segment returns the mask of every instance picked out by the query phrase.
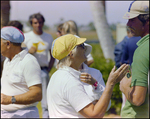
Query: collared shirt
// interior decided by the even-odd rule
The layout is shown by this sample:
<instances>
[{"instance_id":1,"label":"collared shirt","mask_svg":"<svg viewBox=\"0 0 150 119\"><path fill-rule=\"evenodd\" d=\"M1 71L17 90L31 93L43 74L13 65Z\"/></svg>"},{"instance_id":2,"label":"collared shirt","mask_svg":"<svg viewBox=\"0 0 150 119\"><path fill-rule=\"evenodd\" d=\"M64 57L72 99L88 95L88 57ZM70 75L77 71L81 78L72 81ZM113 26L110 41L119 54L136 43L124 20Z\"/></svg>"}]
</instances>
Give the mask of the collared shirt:
<instances>
[{"instance_id":1,"label":"collared shirt","mask_svg":"<svg viewBox=\"0 0 150 119\"><path fill-rule=\"evenodd\" d=\"M148 87L148 80L149 62L149 34L145 36L137 42L138 47L135 51L133 59L132 68L132 77L131 86L139 86ZM147 91L144 103L140 106L137 106L133 105L127 100L124 107L121 112L121 117L137 118L148 118L149 116L149 107L148 100L149 102L148 95L149 97L148 90Z\"/></svg>"},{"instance_id":2,"label":"collared shirt","mask_svg":"<svg viewBox=\"0 0 150 119\"><path fill-rule=\"evenodd\" d=\"M48 106L49 114L51 118L57 117L60 118L85 118L77 112L79 112L79 111L92 102L88 96L88 95L85 90L83 85L80 80L79 75L80 77L80 72L70 67L62 67L64 68L59 68L51 77L47 90L47 94Z\"/></svg>"},{"instance_id":3,"label":"collared shirt","mask_svg":"<svg viewBox=\"0 0 150 119\"><path fill-rule=\"evenodd\" d=\"M1 93L5 94L6 95L13 96L25 93L29 91L29 87L37 84L41 84L41 70L36 58L30 54L29 54L27 49L23 50L19 53L15 55L11 61L10 61L8 57L4 62L3 70L1 80ZM27 107L34 106L38 103L34 103L29 105L16 104L2 105L1 103L1 110L11 111Z\"/></svg>"}]
</instances>

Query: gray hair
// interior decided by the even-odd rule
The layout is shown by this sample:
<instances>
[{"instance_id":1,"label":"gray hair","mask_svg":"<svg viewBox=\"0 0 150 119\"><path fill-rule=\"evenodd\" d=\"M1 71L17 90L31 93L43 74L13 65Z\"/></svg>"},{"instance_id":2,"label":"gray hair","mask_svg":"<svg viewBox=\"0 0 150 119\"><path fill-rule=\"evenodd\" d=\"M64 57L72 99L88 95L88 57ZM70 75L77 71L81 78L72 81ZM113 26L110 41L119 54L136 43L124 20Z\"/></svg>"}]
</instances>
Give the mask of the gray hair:
<instances>
[{"instance_id":1,"label":"gray hair","mask_svg":"<svg viewBox=\"0 0 150 119\"><path fill-rule=\"evenodd\" d=\"M71 61L69 55L67 55L67 56L60 60L59 61L56 67L57 69L61 68L65 66L70 66L71 65ZM71 51L76 52L77 47L76 47Z\"/></svg>"}]
</instances>

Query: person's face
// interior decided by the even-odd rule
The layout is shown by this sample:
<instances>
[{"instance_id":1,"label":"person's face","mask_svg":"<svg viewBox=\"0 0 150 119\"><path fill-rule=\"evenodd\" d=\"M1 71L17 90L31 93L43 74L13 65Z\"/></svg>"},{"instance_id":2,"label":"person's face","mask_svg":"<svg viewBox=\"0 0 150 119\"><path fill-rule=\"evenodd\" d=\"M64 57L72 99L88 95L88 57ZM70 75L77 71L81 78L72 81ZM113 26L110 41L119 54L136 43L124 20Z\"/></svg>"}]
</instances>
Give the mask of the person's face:
<instances>
[{"instance_id":1,"label":"person's face","mask_svg":"<svg viewBox=\"0 0 150 119\"><path fill-rule=\"evenodd\" d=\"M32 20L32 26L34 31L38 33L42 32L42 29L44 24L42 19L36 20L38 19L34 18Z\"/></svg>"},{"instance_id":2,"label":"person's face","mask_svg":"<svg viewBox=\"0 0 150 119\"><path fill-rule=\"evenodd\" d=\"M85 48L84 44L79 44L81 45L77 45L76 48L76 53L75 51L74 56L78 62L79 61L81 60L81 62L83 62L87 59L85 55L86 47Z\"/></svg>"},{"instance_id":3,"label":"person's face","mask_svg":"<svg viewBox=\"0 0 150 119\"><path fill-rule=\"evenodd\" d=\"M1 38L1 55L6 56L7 51L8 53L7 46L8 48L7 41L5 42L6 41Z\"/></svg>"},{"instance_id":4,"label":"person's face","mask_svg":"<svg viewBox=\"0 0 150 119\"><path fill-rule=\"evenodd\" d=\"M57 30L56 34L58 38L59 37L63 35L62 34L60 30Z\"/></svg>"},{"instance_id":5,"label":"person's face","mask_svg":"<svg viewBox=\"0 0 150 119\"><path fill-rule=\"evenodd\" d=\"M139 17L134 17L136 18L130 19L128 20L127 25L130 29L132 34L135 36L142 36L143 30L143 23L137 18Z\"/></svg>"}]
</instances>

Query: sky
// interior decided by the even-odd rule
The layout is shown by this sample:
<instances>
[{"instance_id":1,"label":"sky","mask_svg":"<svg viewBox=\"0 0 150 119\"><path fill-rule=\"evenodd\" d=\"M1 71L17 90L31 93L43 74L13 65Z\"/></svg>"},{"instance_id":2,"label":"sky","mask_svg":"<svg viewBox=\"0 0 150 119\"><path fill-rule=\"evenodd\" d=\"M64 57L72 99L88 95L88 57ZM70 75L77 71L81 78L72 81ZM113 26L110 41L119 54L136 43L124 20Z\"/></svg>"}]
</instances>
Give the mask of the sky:
<instances>
[{"instance_id":1,"label":"sky","mask_svg":"<svg viewBox=\"0 0 150 119\"><path fill-rule=\"evenodd\" d=\"M40 12L45 18L45 24L49 26L54 26L52 25L60 23L62 17L64 21L70 20L74 20L77 24L78 25L86 25L93 21L93 17L92 12L90 6L90 2L88 1L10 1L11 8L10 13L10 20L15 20L28 21L29 16L32 14ZM132 1L106 1L106 15L107 21L109 24L116 23L126 24L127 22L127 20L122 18L125 13L127 12L129 6Z\"/></svg>"}]
</instances>

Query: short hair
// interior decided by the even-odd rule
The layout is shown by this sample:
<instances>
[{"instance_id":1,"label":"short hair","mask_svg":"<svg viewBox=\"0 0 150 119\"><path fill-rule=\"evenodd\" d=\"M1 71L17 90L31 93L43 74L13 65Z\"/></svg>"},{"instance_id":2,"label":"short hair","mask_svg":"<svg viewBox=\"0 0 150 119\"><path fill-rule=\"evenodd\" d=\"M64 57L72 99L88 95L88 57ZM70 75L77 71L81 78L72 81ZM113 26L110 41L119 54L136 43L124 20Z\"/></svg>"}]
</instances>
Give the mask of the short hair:
<instances>
[{"instance_id":1,"label":"short hair","mask_svg":"<svg viewBox=\"0 0 150 119\"><path fill-rule=\"evenodd\" d=\"M38 20L42 19L43 23L45 22L45 19L43 15L39 13L34 13L36 14L30 15L29 20L29 22L32 26L32 19L35 18Z\"/></svg>"},{"instance_id":2,"label":"short hair","mask_svg":"<svg viewBox=\"0 0 150 119\"><path fill-rule=\"evenodd\" d=\"M138 18L143 24L144 26L146 22L148 19L149 21L149 14L140 14L138 17Z\"/></svg>"},{"instance_id":3,"label":"short hair","mask_svg":"<svg viewBox=\"0 0 150 119\"><path fill-rule=\"evenodd\" d=\"M70 20L68 21L63 24L62 31L66 34L71 33L69 34L78 35L79 36L77 24L74 22L76 21Z\"/></svg>"},{"instance_id":4,"label":"short hair","mask_svg":"<svg viewBox=\"0 0 150 119\"><path fill-rule=\"evenodd\" d=\"M8 26L13 26L17 28L22 31L23 31L23 25L21 24L22 23L16 20L11 20L13 21L9 21L7 25Z\"/></svg>"}]
</instances>

